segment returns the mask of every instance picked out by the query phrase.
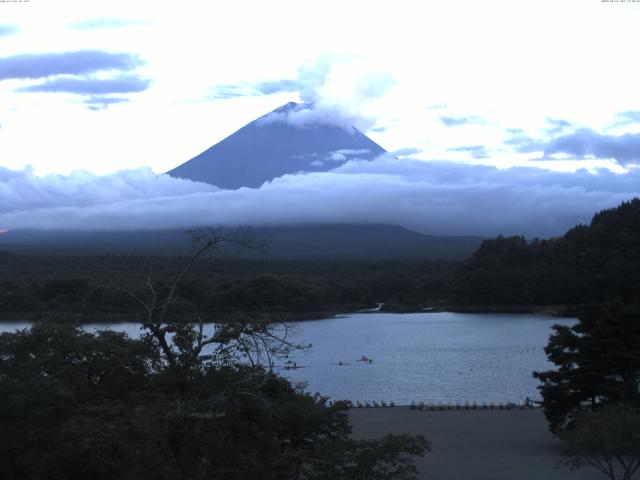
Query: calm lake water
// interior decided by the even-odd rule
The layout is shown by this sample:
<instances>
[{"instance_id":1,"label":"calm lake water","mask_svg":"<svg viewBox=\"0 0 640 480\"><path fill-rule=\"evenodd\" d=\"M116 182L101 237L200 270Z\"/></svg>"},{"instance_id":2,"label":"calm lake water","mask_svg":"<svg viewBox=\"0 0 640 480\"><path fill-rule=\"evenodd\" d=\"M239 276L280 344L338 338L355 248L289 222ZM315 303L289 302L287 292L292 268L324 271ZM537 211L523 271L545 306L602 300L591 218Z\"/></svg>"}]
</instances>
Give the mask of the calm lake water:
<instances>
[{"instance_id":1,"label":"calm lake water","mask_svg":"<svg viewBox=\"0 0 640 480\"><path fill-rule=\"evenodd\" d=\"M290 357L302 369L280 369L281 373L295 382L308 382L307 390L320 393L335 399L348 399L354 401L394 401L397 405L414 402L437 403L459 403L522 402L527 397L538 400L537 383L530 372L551 368L543 350L554 323L572 325L576 320L537 315L509 314L461 314L444 312L410 314L364 313L306 322L293 322L296 342L313 344L309 352L297 352ZM139 324L116 324L108 326L95 324L85 327L91 331L107 327L128 332L131 337L140 334ZM0 331L8 331L29 326L22 322L0 324ZM363 355L372 359L373 363L358 361Z\"/></svg>"}]
</instances>

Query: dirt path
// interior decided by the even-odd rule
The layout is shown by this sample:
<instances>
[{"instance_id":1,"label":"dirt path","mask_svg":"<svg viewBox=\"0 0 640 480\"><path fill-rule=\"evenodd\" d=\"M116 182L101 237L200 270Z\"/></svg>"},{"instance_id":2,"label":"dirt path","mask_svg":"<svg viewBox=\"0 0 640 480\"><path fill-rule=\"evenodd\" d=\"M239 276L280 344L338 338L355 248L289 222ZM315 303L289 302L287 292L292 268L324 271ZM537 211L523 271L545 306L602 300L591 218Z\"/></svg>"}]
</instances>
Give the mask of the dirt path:
<instances>
[{"instance_id":1,"label":"dirt path","mask_svg":"<svg viewBox=\"0 0 640 480\"><path fill-rule=\"evenodd\" d=\"M371 408L352 409L350 415L354 437L359 438L379 436L387 432L421 434L431 441L432 451L417 461L422 479L440 480L605 480L604 475L589 467L573 472L565 467L556 468L559 457L557 453L557 444L547 427L543 414L540 410L479 410L427 411L412 410L407 407Z\"/></svg>"}]
</instances>

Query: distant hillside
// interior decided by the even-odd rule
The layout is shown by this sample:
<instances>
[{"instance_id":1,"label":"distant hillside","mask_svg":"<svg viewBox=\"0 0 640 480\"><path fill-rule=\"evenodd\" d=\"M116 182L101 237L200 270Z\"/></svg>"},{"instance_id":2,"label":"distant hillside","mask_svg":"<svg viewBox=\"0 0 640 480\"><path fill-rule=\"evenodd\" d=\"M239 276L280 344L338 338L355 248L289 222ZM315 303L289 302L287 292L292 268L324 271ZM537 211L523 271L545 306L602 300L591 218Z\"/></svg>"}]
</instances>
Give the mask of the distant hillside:
<instances>
[{"instance_id":1,"label":"distant hillside","mask_svg":"<svg viewBox=\"0 0 640 480\"><path fill-rule=\"evenodd\" d=\"M313 225L257 227L252 230L255 236L266 241L267 247L264 253L250 253L251 258L296 259L385 259L460 260L467 257L480 245L482 237L447 237L427 236L401 227L385 225L333 225ZM192 246L190 236L182 230L136 231L63 231L17 230L0 234L0 250L23 253L86 254L180 255L188 254Z\"/></svg>"},{"instance_id":2,"label":"distant hillside","mask_svg":"<svg viewBox=\"0 0 640 480\"><path fill-rule=\"evenodd\" d=\"M463 265L457 272L451 286L452 301L459 305L499 305L516 304L523 305L580 304L618 298L626 301L640 295L640 199L636 198L615 208L604 210L596 214L588 226L580 225L573 228L560 238L528 242L522 237L498 238L484 241L480 247Z\"/></svg>"},{"instance_id":3,"label":"distant hillside","mask_svg":"<svg viewBox=\"0 0 640 480\"><path fill-rule=\"evenodd\" d=\"M479 237L427 236L402 227L387 225L301 225L303 226L265 227L256 229L256 233L269 241L271 255L278 258L301 259L366 259L370 258L391 259L460 260L466 258L479 246L483 239Z\"/></svg>"},{"instance_id":4,"label":"distant hillside","mask_svg":"<svg viewBox=\"0 0 640 480\"><path fill-rule=\"evenodd\" d=\"M172 176L210 183L224 189L236 189L242 187L257 188L265 182L284 175L301 172L328 171L353 158L371 160L387 151L354 128L349 131L337 126L321 125L298 127L288 124L282 117L293 111L308 109L309 105L291 102L253 121L231 135L190 160L168 172Z\"/></svg>"}]
</instances>

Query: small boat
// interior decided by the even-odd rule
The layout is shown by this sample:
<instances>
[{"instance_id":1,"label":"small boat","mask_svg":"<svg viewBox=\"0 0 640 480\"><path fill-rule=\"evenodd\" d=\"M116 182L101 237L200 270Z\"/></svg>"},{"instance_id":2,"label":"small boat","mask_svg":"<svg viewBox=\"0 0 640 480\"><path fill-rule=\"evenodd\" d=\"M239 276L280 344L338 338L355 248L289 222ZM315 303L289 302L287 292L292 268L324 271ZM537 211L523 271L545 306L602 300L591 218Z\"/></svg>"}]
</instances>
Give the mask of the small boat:
<instances>
[{"instance_id":1,"label":"small boat","mask_svg":"<svg viewBox=\"0 0 640 480\"><path fill-rule=\"evenodd\" d=\"M285 364L278 367L278 368L286 370L294 369L305 368L305 367L301 365L297 365L297 363L295 362L285 362Z\"/></svg>"}]
</instances>

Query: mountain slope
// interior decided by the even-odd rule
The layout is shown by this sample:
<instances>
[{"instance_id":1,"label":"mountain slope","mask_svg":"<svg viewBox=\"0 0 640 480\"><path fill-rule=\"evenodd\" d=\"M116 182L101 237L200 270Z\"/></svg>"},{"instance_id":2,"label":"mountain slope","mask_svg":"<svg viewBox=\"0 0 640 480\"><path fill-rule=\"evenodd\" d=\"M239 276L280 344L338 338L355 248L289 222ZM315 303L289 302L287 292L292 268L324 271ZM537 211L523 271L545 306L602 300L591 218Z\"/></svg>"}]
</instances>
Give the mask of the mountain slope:
<instances>
[{"instance_id":1,"label":"mountain slope","mask_svg":"<svg viewBox=\"0 0 640 480\"><path fill-rule=\"evenodd\" d=\"M251 258L303 260L333 259L352 260L382 259L387 260L419 259L426 260L459 260L467 257L480 245L482 237L440 237L423 235L401 227L385 225L372 225L330 224L326 225L311 225L256 227L252 229L255 236L266 241L267 247L264 253L250 253ZM21 253L90 254L178 255L189 254L192 244L189 235L183 230L130 231L69 231L13 230L0 235L0 250Z\"/></svg>"},{"instance_id":2,"label":"mountain slope","mask_svg":"<svg viewBox=\"0 0 640 480\"><path fill-rule=\"evenodd\" d=\"M303 127L292 126L283 119L287 114L308 109L309 105L291 102L251 122L236 132L197 156L168 172L172 176L210 183L226 189L245 187L255 188L277 177L302 171L326 171L336 167L353 157L369 160L387 152L354 127L350 132L337 126L325 125L318 125Z\"/></svg>"}]
</instances>

